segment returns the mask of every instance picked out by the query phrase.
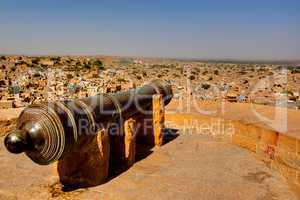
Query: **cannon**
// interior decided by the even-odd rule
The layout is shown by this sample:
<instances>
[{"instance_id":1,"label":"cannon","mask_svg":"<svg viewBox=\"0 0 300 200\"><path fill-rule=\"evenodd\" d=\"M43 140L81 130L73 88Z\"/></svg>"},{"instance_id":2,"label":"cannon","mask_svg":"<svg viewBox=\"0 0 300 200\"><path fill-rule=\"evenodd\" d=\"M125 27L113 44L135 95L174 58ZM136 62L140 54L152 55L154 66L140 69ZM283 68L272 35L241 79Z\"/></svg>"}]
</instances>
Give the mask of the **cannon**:
<instances>
[{"instance_id":1,"label":"cannon","mask_svg":"<svg viewBox=\"0 0 300 200\"><path fill-rule=\"evenodd\" d=\"M160 94L163 100L163 104L166 105L171 101L173 95L171 87L167 82L157 80L141 87L123 92L102 94L77 100L68 100L52 102L47 102L35 105L31 105L24 109L17 120L16 130L6 136L4 142L8 151L12 153L17 154L25 152L28 157L37 164L46 165L62 159L73 151L89 143L95 135L99 129L107 129L113 124L121 124L120 121L128 119L131 117L151 110L153 95Z\"/></svg>"}]
</instances>

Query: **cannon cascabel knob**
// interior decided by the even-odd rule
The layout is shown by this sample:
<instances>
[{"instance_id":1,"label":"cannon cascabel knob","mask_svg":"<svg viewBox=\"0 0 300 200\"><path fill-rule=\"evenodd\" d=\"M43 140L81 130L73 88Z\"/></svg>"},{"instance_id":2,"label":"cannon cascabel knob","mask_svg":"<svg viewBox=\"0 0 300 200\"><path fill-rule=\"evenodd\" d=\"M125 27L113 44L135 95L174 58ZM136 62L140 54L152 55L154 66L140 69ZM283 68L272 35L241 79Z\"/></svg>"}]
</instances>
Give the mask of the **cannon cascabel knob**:
<instances>
[{"instance_id":1,"label":"cannon cascabel knob","mask_svg":"<svg viewBox=\"0 0 300 200\"><path fill-rule=\"evenodd\" d=\"M27 140L26 139L26 133L23 132L25 131L20 130L16 130L14 131L5 137L5 145L8 151L12 153L18 154L22 153L27 149L29 144Z\"/></svg>"}]
</instances>

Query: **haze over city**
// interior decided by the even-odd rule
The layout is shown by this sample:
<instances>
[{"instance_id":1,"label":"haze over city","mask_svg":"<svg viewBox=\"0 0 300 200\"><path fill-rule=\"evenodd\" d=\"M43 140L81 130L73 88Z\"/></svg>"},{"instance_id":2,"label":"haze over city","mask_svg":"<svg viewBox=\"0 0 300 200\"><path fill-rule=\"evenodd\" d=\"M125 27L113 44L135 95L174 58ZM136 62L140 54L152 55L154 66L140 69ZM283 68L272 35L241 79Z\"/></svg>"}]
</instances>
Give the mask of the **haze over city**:
<instances>
[{"instance_id":1,"label":"haze over city","mask_svg":"<svg viewBox=\"0 0 300 200\"><path fill-rule=\"evenodd\" d=\"M0 4L0 21L1 25L0 54L50 55L109 55L182 58L217 59L286 60L300 59L300 28L299 24L300 18L300 2L296 0L280 1L282 0L264 1L255 0L247 1L230 0L226 1L208 0L201 1L193 0L188 1L170 0L165 1L159 0L148 1L144 0L100 1L93 0L89 1L53 0L40 1L36 0L21 1L13 0L2 0Z\"/></svg>"}]
</instances>

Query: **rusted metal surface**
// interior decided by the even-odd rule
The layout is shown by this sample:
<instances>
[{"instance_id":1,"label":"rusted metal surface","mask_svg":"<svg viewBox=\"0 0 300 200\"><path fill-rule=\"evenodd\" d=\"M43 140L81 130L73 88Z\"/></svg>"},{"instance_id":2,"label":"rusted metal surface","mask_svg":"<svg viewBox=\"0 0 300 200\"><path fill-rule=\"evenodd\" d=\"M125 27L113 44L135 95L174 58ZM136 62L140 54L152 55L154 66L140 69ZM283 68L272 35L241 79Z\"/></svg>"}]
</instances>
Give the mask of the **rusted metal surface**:
<instances>
[{"instance_id":1,"label":"rusted metal surface","mask_svg":"<svg viewBox=\"0 0 300 200\"><path fill-rule=\"evenodd\" d=\"M105 94L100 94L96 96L73 101L69 100L57 102L52 102L36 105L32 105L26 108L20 115L17 122L17 129L10 134L5 139L5 147L12 153L20 153L24 152L35 162L42 165L46 165L63 158L75 149L87 144L93 137L98 129L107 129L112 126L120 126L120 120L125 120L139 113L151 112L152 102L152 96L156 94L161 94L165 105L169 103L173 97L171 86L162 81L154 81L146 85L136 89L131 89L125 92Z\"/></svg>"}]
</instances>

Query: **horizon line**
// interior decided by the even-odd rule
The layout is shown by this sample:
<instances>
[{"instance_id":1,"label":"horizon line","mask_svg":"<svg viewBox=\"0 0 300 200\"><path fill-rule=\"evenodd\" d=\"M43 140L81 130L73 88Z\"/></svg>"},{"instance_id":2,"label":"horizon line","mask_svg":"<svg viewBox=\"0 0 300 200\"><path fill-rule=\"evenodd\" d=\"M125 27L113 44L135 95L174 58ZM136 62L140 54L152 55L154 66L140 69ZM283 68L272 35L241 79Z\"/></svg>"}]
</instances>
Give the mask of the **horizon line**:
<instances>
[{"instance_id":1,"label":"horizon line","mask_svg":"<svg viewBox=\"0 0 300 200\"><path fill-rule=\"evenodd\" d=\"M37 57L53 57L57 56L64 57L62 56L69 57L107 57L128 58L133 58L154 59L165 59L183 61L204 62L247 62L251 63L255 62L260 63L276 63L281 64L279 63L286 64L300 64L300 58L298 59L284 59L286 58L278 59L266 59L244 58L221 58L223 57L217 58L208 58L202 57L204 58L197 57L199 58L191 57L179 57L157 56L145 56L129 55L125 55L103 54L51 54L53 53L48 54L38 53L39 54L33 53L0 53L0 56L16 56Z\"/></svg>"}]
</instances>

